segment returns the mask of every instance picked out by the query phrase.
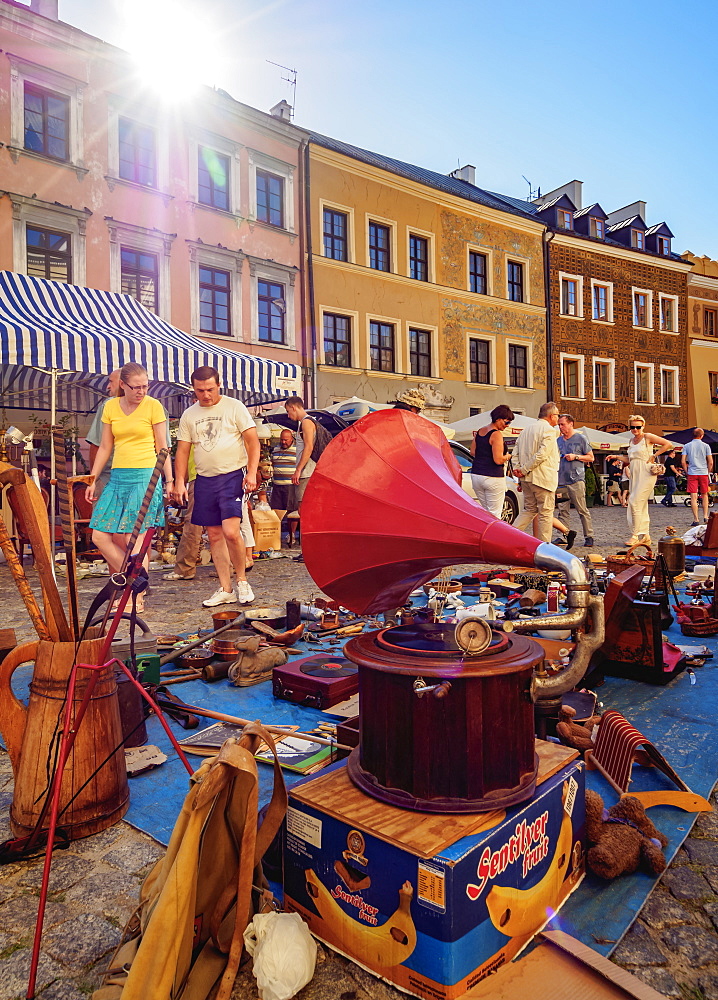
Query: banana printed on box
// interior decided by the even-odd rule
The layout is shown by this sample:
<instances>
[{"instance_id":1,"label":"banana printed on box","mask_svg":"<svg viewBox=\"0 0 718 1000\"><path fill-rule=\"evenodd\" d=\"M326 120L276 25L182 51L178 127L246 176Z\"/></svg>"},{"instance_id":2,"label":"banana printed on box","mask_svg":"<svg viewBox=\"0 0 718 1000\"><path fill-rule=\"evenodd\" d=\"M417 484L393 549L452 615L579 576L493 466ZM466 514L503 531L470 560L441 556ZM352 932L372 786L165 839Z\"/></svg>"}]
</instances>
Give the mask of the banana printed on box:
<instances>
[{"instance_id":1,"label":"banana printed on box","mask_svg":"<svg viewBox=\"0 0 718 1000\"><path fill-rule=\"evenodd\" d=\"M342 798L340 793L331 814L312 802L312 778L292 787L285 836L285 900L289 909L301 913L313 934L370 971L415 996L435 1000L456 1000L503 964L516 956L561 906L583 877L585 850L584 764L579 758L539 785L532 800L495 815L478 834L463 836L429 856L398 838L392 841L386 833L399 809L368 799L361 827L341 817ZM445 842L444 817L415 813L416 826ZM478 829L478 816L461 817L466 829ZM335 768L337 783L341 776L342 766Z\"/></svg>"}]
</instances>

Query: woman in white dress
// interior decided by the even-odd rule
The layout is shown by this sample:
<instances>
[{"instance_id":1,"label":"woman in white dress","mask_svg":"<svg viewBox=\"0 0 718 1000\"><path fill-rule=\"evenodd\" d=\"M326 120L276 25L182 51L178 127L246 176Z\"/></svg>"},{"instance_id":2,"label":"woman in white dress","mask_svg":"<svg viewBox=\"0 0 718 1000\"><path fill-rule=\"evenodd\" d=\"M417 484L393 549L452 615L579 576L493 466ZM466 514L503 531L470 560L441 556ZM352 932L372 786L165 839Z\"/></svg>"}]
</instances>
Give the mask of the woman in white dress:
<instances>
[{"instance_id":1,"label":"woman in white dress","mask_svg":"<svg viewBox=\"0 0 718 1000\"><path fill-rule=\"evenodd\" d=\"M650 469L658 460L660 456L670 451L675 447L674 443L654 434L645 432L645 419L639 415L631 415L629 419L629 428L633 434L628 447L627 457L623 463L629 465L631 484L627 512L627 519L631 536L626 544L631 545L638 543L651 545L648 501L653 494L657 478ZM655 445L660 449L654 453Z\"/></svg>"}]
</instances>

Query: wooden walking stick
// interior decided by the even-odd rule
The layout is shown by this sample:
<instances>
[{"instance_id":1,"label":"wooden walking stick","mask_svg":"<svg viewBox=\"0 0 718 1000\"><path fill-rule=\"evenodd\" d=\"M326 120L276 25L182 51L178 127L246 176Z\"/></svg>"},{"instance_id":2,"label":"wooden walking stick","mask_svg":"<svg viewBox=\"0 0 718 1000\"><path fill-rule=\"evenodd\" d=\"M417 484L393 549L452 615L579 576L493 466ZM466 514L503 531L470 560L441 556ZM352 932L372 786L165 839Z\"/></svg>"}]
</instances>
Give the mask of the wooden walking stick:
<instances>
[{"instance_id":1,"label":"wooden walking stick","mask_svg":"<svg viewBox=\"0 0 718 1000\"><path fill-rule=\"evenodd\" d=\"M52 637L43 618L35 595L30 586L21 563L8 534L4 521L0 517L0 547L13 576L14 581L26 607L39 638L43 640L51 641Z\"/></svg>"},{"instance_id":2,"label":"wooden walking stick","mask_svg":"<svg viewBox=\"0 0 718 1000\"><path fill-rule=\"evenodd\" d=\"M41 527L41 523L32 500L24 472L16 467L0 472L0 482L5 485L10 485L14 488L24 527L30 541L37 566L46 603L46 614L48 628L52 633L56 628L58 638L63 641L73 641L73 637L60 596L54 576L51 555L52 547L46 544ZM51 627L48 612L48 604L53 621Z\"/></svg>"},{"instance_id":3,"label":"wooden walking stick","mask_svg":"<svg viewBox=\"0 0 718 1000\"><path fill-rule=\"evenodd\" d=\"M74 482L92 483L93 476L75 477L70 481L67 475L64 429L60 426L54 425L52 431L55 460L55 476L66 563L66 575L70 621L75 641L79 638L80 631L77 590L76 567L76 544L74 520L74 507L73 486Z\"/></svg>"}]
</instances>

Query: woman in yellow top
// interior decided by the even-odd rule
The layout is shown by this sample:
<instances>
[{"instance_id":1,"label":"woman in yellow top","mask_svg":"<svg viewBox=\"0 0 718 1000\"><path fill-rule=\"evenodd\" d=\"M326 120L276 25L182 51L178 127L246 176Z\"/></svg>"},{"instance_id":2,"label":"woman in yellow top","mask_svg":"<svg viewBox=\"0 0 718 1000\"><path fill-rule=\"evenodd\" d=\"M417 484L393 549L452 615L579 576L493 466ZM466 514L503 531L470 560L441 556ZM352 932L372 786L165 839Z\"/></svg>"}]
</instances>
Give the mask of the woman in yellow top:
<instances>
[{"instance_id":1,"label":"woman in yellow top","mask_svg":"<svg viewBox=\"0 0 718 1000\"><path fill-rule=\"evenodd\" d=\"M96 481L114 449L110 479L97 502L90 521L93 541L108 563L110 574L120 570L128 540L133 528L155 464L157 453L166 446L166 416L162 403L148 395L148 373L140 364L128 363L121 370L117 396L106 401L102 414L103 434L91 472ZM164 525L164 510L162 490L157 488L144 520L144 529ZM166 487L172 484L171 461L168 457L165 467ZM94 484L87 487L86 497L89 502L96 500ZM138 536L135 551L139 550L145 531Z\"/></svg>"}]
</instances>

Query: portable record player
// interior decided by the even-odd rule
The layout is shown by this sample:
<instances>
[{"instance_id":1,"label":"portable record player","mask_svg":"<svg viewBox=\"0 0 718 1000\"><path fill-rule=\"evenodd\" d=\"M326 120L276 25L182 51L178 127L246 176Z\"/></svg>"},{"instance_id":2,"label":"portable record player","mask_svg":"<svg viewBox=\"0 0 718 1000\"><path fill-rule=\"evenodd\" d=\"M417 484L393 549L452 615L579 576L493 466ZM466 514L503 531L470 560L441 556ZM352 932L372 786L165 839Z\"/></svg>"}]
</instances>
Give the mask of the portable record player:
<instances>
[{"instance_id":1,"label":"portable record player","mask_svg":"<svg viewBox=\"0 0 718 1000\"><path fill-rule=\"evenodd\" d=\"M319 653L273 668L273 693L276 697L307 706L323 709L329 708L348 698L358 691L358 669L355 663L345 658L340 653L334 654Z\"/></svg>"}]
</instances>

